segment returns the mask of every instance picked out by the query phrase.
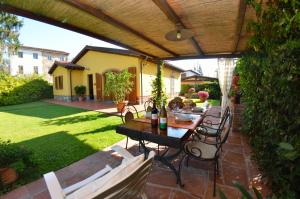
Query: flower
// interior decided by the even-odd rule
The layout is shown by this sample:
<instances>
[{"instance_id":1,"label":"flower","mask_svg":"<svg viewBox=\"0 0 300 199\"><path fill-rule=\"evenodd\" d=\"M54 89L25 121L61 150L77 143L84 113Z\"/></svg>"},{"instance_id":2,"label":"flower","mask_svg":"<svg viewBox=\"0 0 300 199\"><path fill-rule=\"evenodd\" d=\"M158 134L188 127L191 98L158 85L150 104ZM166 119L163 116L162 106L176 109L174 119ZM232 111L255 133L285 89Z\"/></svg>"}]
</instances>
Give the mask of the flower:
<instances>
[{"instance_id":1,"label":"flower","mask_svg":"<svg viewBox=\"0 0 300 199\"><path fill-rule=\"evenodd\" d=\"M195 92L195 88L189 88L188 92L190 93L194 93Z\"/></svg>"},{"instance_id":2,"label":"flower","mask_svg":"<svg viewBox=\"0 0 300 199\"><path fill-rule=\"evenodd\" d=\"M205 91L199 91L198 94L199 98L205 101L209 96L209 93Z\"/></svg>"}]
</instances>

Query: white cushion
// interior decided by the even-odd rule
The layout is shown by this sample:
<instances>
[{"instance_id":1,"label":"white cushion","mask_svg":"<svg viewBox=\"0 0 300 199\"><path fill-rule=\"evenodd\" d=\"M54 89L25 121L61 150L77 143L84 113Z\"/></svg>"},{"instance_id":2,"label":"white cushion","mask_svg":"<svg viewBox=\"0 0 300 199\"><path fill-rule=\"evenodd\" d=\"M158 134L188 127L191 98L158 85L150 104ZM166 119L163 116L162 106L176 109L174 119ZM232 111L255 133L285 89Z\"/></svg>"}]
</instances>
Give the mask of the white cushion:
<instances>
[{"instance_id":1,"label":"white cushion","mask_svg":"<svg viewBox=\"0 0 300 199\"><path fill-rule=\"evenodd\" d=\"M213 129L208 127L209 128L202 127L198 127L198 129L196 130L203 132L205 134L212 135L216 135L217 133L217 129ZM212 127L214 128L213 125Z\"/></svg>"},{"instance_id":2,"label":"white cushion","mask_svg":"<svg viewBox=\"0 0 300 199\"><path fill-rule=\"evenodd\" d=\"M215 145L206 144L202 142L198 141L193 141L188 143L187 143L185 147L191 154L197 157L199 157L205 159L210 159L214 158L216 153L217 149Z\"/></svg>"}]
</instances>

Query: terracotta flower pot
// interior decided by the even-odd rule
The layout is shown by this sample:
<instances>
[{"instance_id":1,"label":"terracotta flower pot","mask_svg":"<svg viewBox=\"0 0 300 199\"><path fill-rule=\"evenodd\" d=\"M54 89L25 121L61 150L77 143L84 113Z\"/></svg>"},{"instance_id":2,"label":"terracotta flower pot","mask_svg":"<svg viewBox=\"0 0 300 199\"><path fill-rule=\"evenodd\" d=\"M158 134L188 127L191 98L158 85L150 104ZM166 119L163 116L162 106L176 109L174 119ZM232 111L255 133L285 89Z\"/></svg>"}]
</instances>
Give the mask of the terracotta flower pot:
<instances>
[{"instance_id":1,"label":"terracotta flower pot","mask_svg":"<svg viewBox=\"0 0 300 199\"><path fill-rule=\"evenodd\" d=\"M124 111L123 109L126 104L125 102L118 102L117 107L117 111L119 112L123 112L121 111L125 112Z\"/></svg>"},{"instance_id":2,"label":"terracotta flower pot","mask_svg":"<svg viewBox=\"0 0 300 199\"><path fill-rule=\"evenodd\" d=\"M18 177L16 170L12 168L0 168L0 181L4 184L10 184L16 181Z\"/></svg>"}]
</instances>

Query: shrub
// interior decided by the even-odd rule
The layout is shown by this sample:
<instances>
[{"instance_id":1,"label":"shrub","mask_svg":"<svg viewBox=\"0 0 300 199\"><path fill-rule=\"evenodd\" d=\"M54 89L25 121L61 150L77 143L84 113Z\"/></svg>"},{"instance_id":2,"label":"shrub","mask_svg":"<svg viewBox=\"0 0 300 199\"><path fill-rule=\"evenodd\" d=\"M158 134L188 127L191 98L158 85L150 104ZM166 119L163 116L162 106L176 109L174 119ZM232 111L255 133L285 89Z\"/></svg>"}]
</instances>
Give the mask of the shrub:
<instances>
[{"instance_id":1,"label":"shrub","mask_svg":"<svg viewBox=\"0 0 300 199\"><path fill-rule=\"evenodd\" d=\"M295 0L288 1L282 0L270 1L263 7L255 1L249 1L255 9L258 18L256 22L251 23L249 27L253 34L249 42L249 49L237 63L237 67L240 78L239 83L240 83L243 100L246 105L244 120L245 132L249 135L255 158L264 175L268 180L274 194L274 198L300 198L300 135L299 131L300 127L300 94L299 90L300 86L300 55L300 44L299 1Z\"/></svg>"},{"instance_id":2,"label":"shrub","mask_svg":"<svg viewBox=\"0 0 300 199\"><path fill-rule=\"evenodd\" d=\"M7 74L1 73L0 76L0 106L9 105L19 104L23 103L36 101L42 99L49 98L53 98L53 90L51 85L46 81L40 77L35 75L31 76L16 76L14 77Z\"/></svg>"},{"instance_id":3,"label":"shrub","mask_svg":"<svg viewBox=\"0 0 300 199\"><path fill-rule=\"evenodd\" d=\"M181 85L181 88L180 95L182 95L182 96L187 93L190 88L195 88L196 93L197 92L202 91L207 91L209 93L210 97L210 99L220 99L221 97L221 91L218 82L206 82L202 84L190 85L184 85L186 84ZM199 98L197 97L199 96L195 97L195 94L193 98Z\"/></svg>"},{"instance_id":4,"label":"shrub","mask_svg":"<svg viewBox=\"0 0 300 199\"><path fill-rule=\"evenodd\" d=\"M77 95L80 96L84 96L86 92L86 86L82 85L76 85L78 86L74 86L76 87L74 88Z\"/></svg>"},{"instance_id":5,"label":"shrub","mask_svg":"<svg viewBox=\"0 0 300 199\"><path fill-rule=\"evenodd\" d=\"M205 91L200 91L196 94L198 94L200 100L204 101L208 99L209 95L209 93Z\"/></svg>"}]
</instances>

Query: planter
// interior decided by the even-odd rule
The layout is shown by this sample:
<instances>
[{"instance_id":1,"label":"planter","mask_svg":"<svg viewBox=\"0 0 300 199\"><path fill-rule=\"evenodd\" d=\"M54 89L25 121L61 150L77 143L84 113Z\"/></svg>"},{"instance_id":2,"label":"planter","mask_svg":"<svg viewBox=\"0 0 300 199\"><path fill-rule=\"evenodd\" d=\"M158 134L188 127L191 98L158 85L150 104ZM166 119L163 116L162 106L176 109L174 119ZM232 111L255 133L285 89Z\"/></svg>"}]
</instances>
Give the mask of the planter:
<instances>
[{"instance_id":1,"label":"planter","mask_svg":"<svg viewBox=\"0 0 300 199\"><path fill-rule=\"evenodd\" d=\"M18 177L16 170L12 168L0 168L0 177L1 183L3 183L5 185L10 184L16 181Z\"/></svg>"},{"instance_id":2,"label":"planter","mask_svg":"<svg viewBox=\"0 0 300 199\"><path fill-rule=\"evenodd\" d=\"M118 102L117 107L117 111L120 112L124 112L123 108L125 107L126 103L127 102Z\"/></svg>"},{"instance_id":3,"label":"planter","mask_svg":"<svg viewBox=\"0 0 300 199\"><path fill-rule=\"evenodd\" d=\"M80 102L84 101L84 97L83 96L79 96L78 99Z\"/></svg>"}]
</instances>

